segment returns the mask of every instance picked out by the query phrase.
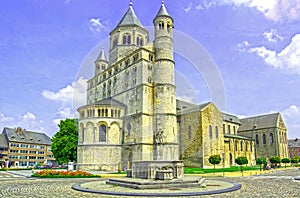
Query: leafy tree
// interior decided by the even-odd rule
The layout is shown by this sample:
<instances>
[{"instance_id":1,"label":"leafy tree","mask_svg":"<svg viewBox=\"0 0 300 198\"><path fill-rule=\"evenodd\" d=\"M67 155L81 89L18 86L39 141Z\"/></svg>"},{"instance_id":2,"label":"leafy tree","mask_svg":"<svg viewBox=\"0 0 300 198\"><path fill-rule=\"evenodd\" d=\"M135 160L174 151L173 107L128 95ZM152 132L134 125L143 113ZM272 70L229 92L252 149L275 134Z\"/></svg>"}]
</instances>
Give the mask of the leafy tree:
<instances>
[{"instance_id":1,"label":"leafy tree","mask_svg":"<svg viewBox=\"0 0 300 198\"><path fill-rule=\"evenodd\" d=\"M241 166L241 171L243 174L243 168L242 170L243 164L248 164L248 159L245 157L237 157L235 160L236 163Z\"/></svg>"},{"instance_id":2,"label":"leafy tree","mask_svg":"<svg viewBox=\"0 0 300 198\"><path fill-rule=\"evenodd\" d=\"M286 167L286 163L290 163L292 161L288 158L285 158L281 159L281 162L285 164L285 169Z\"/></svg>"},{"instance_id":3,"label":"leafy tree","mask_svg":"<svg viewBox=\"0 0 300 198\"><path fill-rule=\"evenodd\" d=\"M60 129L52 138L52 142L51 149L53 153L54 157L55 157L59 164L66 163L69 161L76 161L77 159L77 148L78 136L77 123L77 119L72 119L66 118L68 119L63 120L62 119L58 125Z\"/></svg>"},{"instance_id":4,"label":"leafy tree","mask_svg":"<svg viewBox=\"0 0 300 198\"><path fill-rule=\"evenodd\" d=\"M300 158L299 156L295 156L291 159L291 163L296 164L299 162L299 158Z\"/></svg>"},{"instance_id":5,"label":"leafy tree","mask_svg":"<svg viewBox=\"0 0 300 198\"><path fill-rule=\"evenodd\" d=\"M209 158L209 163L214 165L214 173L215 171L215 166L216 164L220 164L221 160L221 159L220 155L211 155Z\"/></svg>"},{"instance_id":6,"label":"leafy tree","mask_svg":"<svg viewBox=\"0 0 300 198\"><path fill-rule=\"evenodd\" d=\"M271 162L274 168L276 168L276 165L279 164L280 164L281 160L280 161L280 157L276 156L274 156L270 158L270 162Z\"/></svg>"},{"instance_id":7,"label":"leafy tree","mask_svg":"<svg viewBox=\"0 0 300 198\"><path fill-rule=\"evenodd\" d=\"M264 158L259 158L257 159L256 160L256 164L259 165L260 165L260 172L262 169L262 165L266 165L266 159Z\"/></svg>"}]
</instances>

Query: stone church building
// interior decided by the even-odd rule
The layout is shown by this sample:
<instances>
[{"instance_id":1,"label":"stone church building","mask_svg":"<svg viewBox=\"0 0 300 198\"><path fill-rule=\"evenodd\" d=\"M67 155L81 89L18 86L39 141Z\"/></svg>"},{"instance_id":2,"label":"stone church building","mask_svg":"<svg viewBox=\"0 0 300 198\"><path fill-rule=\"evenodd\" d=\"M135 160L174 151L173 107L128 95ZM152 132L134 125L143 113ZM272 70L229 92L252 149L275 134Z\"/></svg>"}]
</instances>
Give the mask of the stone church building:
<instances>
[{"instance_id":1,"label":"stone church building","mask_svg":"<svg viewBox=\"0 0 300 198\"><path fill-rule=\"evenodd\" d=\"M235 164L234 159L239 156L247 156L250 165L255 163L256 148L253 133L261 133L263 132L248 127L255 122L243 126L243 122L248 123L246 119L242 120L233 115L223 113L212 103L208 103L197 105L182 101L176 100L176 89L174 68L175 64L173 54L173 19L163 3L153 19L155 39L149 42L149 33L143 26L133 10L131 2L129 8L118 24L110 33L110 41L109 56L107 57L105 51L101 51L94 64L95 70L94 76L88 81L87 98L87 104L79 108L79 131L77 167L83 170L99 170L114 171L126 168L131 168L133 162L144 161L175 161L183 159L186 166L211 167L208 161L209 156L213 154L220 154L223 160L219 166L228 167ZM268 150L269 155L287 156L287 149L281 139L286 137L286 129L281 118L278 122L280 126L278 131L271 127L273 131L273 142L278 142L271 145L274 151ZM260 146L257 155L262 155ZM257 122L258 129L261 123ZM269 131L265 134L270 137Z\"/></svg>"}]
</instances>

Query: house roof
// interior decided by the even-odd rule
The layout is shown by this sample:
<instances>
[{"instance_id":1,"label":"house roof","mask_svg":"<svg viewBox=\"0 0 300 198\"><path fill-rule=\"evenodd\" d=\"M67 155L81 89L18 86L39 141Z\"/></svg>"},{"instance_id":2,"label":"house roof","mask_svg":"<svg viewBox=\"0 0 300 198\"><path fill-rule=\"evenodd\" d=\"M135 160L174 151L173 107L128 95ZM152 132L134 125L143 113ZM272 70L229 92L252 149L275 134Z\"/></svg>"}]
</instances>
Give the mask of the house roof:
<instances>
[{"instance_id":1,"label":"house roof","mask_svg":"<svg viewBox=\"0 0 300 198\"><path fill-rule=\"evenodd\" d=\"M241 119L240 120L241 124L242 123L238 130L239 132L242 131L246 131L253 130L253 127L256 126L256 129L268 128L272 128L277 127L278 120L280 115L280 113L272 113L274 114L269 114L257 116Z\"/></svg>"},{"instance_id":2,"label":"house roof","mask_svg":"<svg viewBox=\"0 0 300 198\"><path fill-rule=\"evenodd\" d=\"M164 4L164 2L163 0L160 8L158 12L159 13L157 13L155 18L156 18L160 16L166 16L172 18L168 12Z\"/></svg>"},{"instance_id":3,"label":"house roof","mask_svg":"<svg viewBox=\"0 0 300 198\"><path fill-rule=\"evenodd\" d=\"M221 111L223 119L223 120L229 122L236 123L237 124L241 124L240 120L237 116L230 114L222 112Z\"/></svg>"},{"instance_id":4,"label":"house roof","mask_svg":"<svg viewBox=\"0 0 300 198\"><path fill-rule=\"evenodd\" d=\"M4 148L8 148L8 144L6 138L4 134L0 134L0 149L1 147Z\"/></svg>"},{"instance_id":5,"label":"house roof","mask_svg":"<svg viewBox=\"0 0 300 198\"><path fill-rule=\"evenodd\" d=\"M197 105L190 103L177 100L177 102L179 102L182 104L177 104L175 105L179 108L177 108L177 115L184 114L192 113L195 112L200 111L202 110L210 104L213 104L210 102ZM179 109L180 105L184 105L183 108L186 105L186 108L184 108Z\"/></svg>"},{"instance_id":6,"label":"house roof","mask_svg":"<svg viewBox=\"0 0 300 198\"><path fill-rule=\"evenodd\" d=\"M99 61L107 61L105 54L104 49L102 49L99 55L96 60Z\"/></svg>"},{"instance_id":7,"label":"house roof","mask_svg":"<svg viewBox=\"0 0 300 198\"><path fill-rule=\"evenodd\" d=\"M128 26L138 26L143 27L140 21L136 15L133 9L132 4L131 2L129 8L127 11L117 26L117 27Z\"/></svg>"},{"instance_id":8,"label":"house roof","mask_svg":"<svg viewBox=\"0 0 300 198\"><path fill-rule=\"evenodd\" d=\"M97 101L93 104L97 105L110 106L114 106L125 107L126 105L119 101L110 97L111 98L106 98L102 100L98 101Z\"/></svg>"},{"instance_id":9,"label":"house roof","mask_svg":"<svg viewBox=\"0 0 300 198\"><path fill-rule=\"evenodd\" d=\"M2 134L6 135L6 136L9 141L20 142L28 143L41 144L51 145L52 142L50 137L43 133L31 131L25 130L27 129L15 128L11 128L5 127L2 133Z\"/></svg>"},{"instance_id":10,"label":"house roof","mask_svg":"<svg viewBox=\"0 0 300 198\"><path fill-rule=\"evenodd\" d=\"M300 147L300 139L296 138L297 139L292 139L288 140L288 145L289 149L291 147Z\"/></svg>"}]
</instances>

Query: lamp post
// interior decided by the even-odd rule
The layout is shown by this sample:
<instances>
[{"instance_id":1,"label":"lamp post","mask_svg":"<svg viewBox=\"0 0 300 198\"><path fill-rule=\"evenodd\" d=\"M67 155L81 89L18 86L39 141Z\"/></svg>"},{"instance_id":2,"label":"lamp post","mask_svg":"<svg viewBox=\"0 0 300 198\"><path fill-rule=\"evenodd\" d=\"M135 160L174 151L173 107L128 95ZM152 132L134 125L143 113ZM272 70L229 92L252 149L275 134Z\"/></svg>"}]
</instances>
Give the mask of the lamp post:
<instances>
[{"instance_id":1,"label":"lamp post","mask_svg":"<svg viewBox=\"0 0 300 198\"><path fill-rule=\"evenodd\" d=\"M257 127L256 123L255 125L254 123L252 130L252 139L254 143L254 158L256 161L256 139L254 139L254 131Z\"/></svg>"}]
</instances>

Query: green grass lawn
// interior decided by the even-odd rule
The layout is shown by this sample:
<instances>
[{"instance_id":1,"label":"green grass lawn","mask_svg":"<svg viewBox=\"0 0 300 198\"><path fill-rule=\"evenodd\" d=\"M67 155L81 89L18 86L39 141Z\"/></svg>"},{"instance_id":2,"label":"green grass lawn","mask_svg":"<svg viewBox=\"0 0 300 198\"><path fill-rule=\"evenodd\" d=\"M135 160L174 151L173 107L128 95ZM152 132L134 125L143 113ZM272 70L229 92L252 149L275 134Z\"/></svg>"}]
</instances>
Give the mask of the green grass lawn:
<instances>
[{"instance_id":1,"label":"green grass lawn","mask_svg":"<svg viewBox=\"0 0 300 198\"><path fill-rule=\"evenodd\" d=\"M217 168L214 170L213 168L209 169L198 168L194 167L184 167L184 173L187 174L201 174L205 173L222 172L233 172L240 171L240 166L233 166L229 168ZM258 170L260 169L259 166L243 166L243 171L250 170Z\"/></svg>"}]
</instances>

